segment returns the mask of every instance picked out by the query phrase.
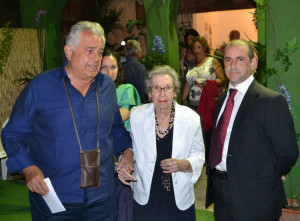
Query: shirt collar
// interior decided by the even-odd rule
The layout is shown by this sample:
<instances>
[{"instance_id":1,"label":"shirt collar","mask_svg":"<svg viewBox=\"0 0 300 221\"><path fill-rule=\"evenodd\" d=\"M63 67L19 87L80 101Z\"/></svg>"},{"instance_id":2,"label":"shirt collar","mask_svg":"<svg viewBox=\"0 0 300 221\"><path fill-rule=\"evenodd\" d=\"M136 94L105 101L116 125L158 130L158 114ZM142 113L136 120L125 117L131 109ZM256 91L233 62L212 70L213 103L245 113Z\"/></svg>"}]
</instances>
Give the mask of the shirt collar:
<instances>
[{"instance_id":1,"label":"shirt collar","mask_svg":"<svg viewBox=\"0 0 300 221\"><path fill-rule=\"evenodd\" d=\"M237 89L239 93L240 92L244 94L245 94L251 84L254 79L253 75L250 75L245 81L237 85L235 86L237 87L233 87L231 83L229 83L229 89L234 88L232 89Z\"/></svg>"},{"instance_id":2,"label":"shirt collar","mask_svg":"<svg viewBox=\"0 0 300 221\"><path fill-rule=\"evenodd\" d=\"M61 70L60 74L61 78L64 78L69 80L70 81L65 69L66 64L67 66L68 61L69 60L65 59L61 68ZM100 70L99 72L95 78L96 81L96 79L100 80L100 83L102 83L103 79L103 72L102 74Z\"/></svg>"},{"instance_id":3,"label":"shirt collar","mask_svg":"<svg viewBox=\"0 0 300 221\"><path fill-rule=\"evenodd\" d=\"M100 86L101 87L103 83L104 79L104 74L99 71L99 72L95 78L94 82L91 85L89 91L94 90L94 89L96 86ZM60 75L60 79L62 80L63 78L66 79L66 83L67 81L70 85L71 84L70 80L66 72L65 67L67 65L68 61L66 58L61 68Z\"/></svg>"}]
</instances>

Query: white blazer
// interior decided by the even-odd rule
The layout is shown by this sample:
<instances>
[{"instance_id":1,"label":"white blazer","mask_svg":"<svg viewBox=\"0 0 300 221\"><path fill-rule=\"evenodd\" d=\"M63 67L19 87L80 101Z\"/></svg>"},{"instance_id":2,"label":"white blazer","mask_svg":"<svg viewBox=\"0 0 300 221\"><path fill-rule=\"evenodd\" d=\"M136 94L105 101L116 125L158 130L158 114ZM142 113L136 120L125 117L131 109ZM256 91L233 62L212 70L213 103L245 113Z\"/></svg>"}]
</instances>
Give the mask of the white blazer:
<instances>
[{"instance_id":1,"label":"white blazer","mask_svg":"<svg viewBox=\"0 0 300 221\"><path fill-rule=\"evenodd\" d=\"M175 113L173 137L172 158L182 159L186 159L190 162L193 172L178 172L172 173L173 186L175 195L176 206L181 210L186 210L193 204L195 199L194 190L194 185L200 176L204 162L205 155L204 150L204 146L199 115L191 109L185 106L180 105L175 102ZM134 175L137 179L137 182L131 182L135 201L141 205L147 204L149 197L156 159L156 144L155 121L154 104L150 103L135 107L131 111L130 115L131 133L135 163L135 168Z\"/></svg>"}]
</instances>

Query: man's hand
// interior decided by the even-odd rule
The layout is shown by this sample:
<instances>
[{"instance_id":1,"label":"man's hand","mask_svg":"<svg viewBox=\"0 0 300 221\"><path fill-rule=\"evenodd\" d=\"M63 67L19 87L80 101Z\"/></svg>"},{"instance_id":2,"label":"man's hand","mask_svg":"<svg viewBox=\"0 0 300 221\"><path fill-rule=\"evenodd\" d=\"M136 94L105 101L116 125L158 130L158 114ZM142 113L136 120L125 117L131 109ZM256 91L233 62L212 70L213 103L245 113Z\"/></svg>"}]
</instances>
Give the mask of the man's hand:
<instances>
[{"instance_id":1,"label":"man's hand","mask_svg":"<svg viewBox=\"0 0 300 221\"><path fill-rule=\"evenodd\" d=\"M48 186L44 180L44 176L42 172L37 166L33 165L28 167L27 167L22 170L25 176L26 180L26 184L30 191L35 192L39 194L44 196L48 194L49 192Z\"/></svg>"},{"instance_id":2,"label":"man's hand","mask_svg":"<svg viewBox=\"0 0 300 221\"><path fill-rule=\"evenodd\" d=\"M126 185L130 185L130 183L126 181L136 181L136 178L130 174L134 171L133 154L134 153L130 150L128 149L123 152L122 157L117 167L118 177L121 182Z\"/></svg>"}]
</instances>

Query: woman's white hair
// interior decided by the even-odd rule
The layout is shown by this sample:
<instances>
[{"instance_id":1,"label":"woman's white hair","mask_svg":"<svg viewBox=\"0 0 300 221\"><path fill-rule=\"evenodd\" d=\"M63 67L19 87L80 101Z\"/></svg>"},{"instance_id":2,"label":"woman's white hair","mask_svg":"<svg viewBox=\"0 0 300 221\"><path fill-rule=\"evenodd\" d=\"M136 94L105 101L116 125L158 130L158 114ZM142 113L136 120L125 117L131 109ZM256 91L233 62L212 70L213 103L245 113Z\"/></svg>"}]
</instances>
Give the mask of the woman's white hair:
<instances>
[{"instance_id":1,"label":"woman's white hair","mask_svg":"<svg viewBox=\"0 0 300 221\"><path fill-rule=\"evenodd\" d=\"M153 77L157 75L167 75L171 77L173 82L174 87L175 87L174 91L177 97L180 91L180 83L177 72L171 67L167 65L160 65L152 68L148 74L148 75L145 81L146 92L148 93L150 90L150 89L152 82Z\"/></svg>"}]
</instances>

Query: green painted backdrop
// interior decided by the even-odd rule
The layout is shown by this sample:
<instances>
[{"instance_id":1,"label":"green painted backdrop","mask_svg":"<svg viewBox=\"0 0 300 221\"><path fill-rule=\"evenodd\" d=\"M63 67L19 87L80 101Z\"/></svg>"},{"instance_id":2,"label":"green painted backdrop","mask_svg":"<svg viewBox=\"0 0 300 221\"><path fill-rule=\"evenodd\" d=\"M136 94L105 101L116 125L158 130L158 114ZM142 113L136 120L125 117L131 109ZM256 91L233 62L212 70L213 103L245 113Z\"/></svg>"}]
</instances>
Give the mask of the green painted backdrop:
<instances>
[{"instance_id":1,"label":"green painted backdrop","mask_svg":"<svg viewBox=\"0 0 300 221\"><path fill-rule=\"evenodd\" d=\"M61 65L62 61L61 54L61 17L64 6L67 0L21 0L20 4L21 14L21 22L23 28L37 28L35 19L37 14L40 9L46 11L46 14L40 17L39 27L45 30L45 42L44 65L43 70L50 69Z\"/></svg>"},{"instance_id":2,"label":"green painted backdrop","mask_svg":"<svg viewBox=\"0 0 300 221\"><path fill-rule=\"evenodd\" d=\"M272 14L274 20L276 31L276 42L277 48L284 48L286 41L290 40L295 36L300 42L300 30L299 26L300 14L299 15L300 8L300 4L299 0L269 0L270 10ZM300 63L300 49L298 49L296 53L291 57L292 66L288 72L283 74L280 79L281 83L287 87L292 99L292 106L295 112L295 115L299 117L294 119L296 131L300 133ZM284 186L287 194L287 198L291 198L291 188L294 195L296 192L296 188L300 186L300 161L298 160L296 164L287 177L285 183L284 181ZM272 25L269 19L266 19L266 31L267 53L267 67L273 67L274 41L275 36L273 30ZM276 86L273 79L268 79L268 87L275 90Z\"/></svg>"},{"instance_id":3,"label":"green painted backdrop","mask_svg":"<svg viewBox=\"0 0 300 221\"><path fill-rule=\"evenodd\" d=\"M143 2L146 14L147 40L147 50L151 52L152 45L152 41L155 35L160 35L164 43L166 50L166 56L169 60L171 66L179 73L179 47L177 25L177 19L178 11L180 0L164 0L166 1L158 0L143 0Z\"/></svg>"}]
</instances>

